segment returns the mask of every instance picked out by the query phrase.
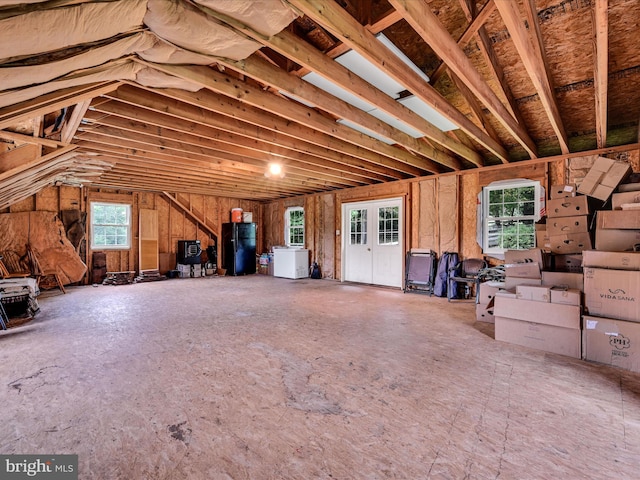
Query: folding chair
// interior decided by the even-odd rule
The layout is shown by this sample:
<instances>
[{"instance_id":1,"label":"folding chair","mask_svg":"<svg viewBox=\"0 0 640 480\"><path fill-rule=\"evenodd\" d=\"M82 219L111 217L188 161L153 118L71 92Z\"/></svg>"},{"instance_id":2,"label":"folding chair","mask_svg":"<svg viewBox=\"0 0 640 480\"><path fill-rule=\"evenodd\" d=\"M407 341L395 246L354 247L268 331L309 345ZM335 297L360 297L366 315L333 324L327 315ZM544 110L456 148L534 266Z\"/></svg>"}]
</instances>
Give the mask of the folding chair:
<instances>
[{"instance_id":1,"label":"folding chair","mask_svg":"<svg viewBox=\"0 0 640 480\"><path fill-rule=\"evenodd\" d=\"M406 254L405 280L404 293L410 292L417 293L433 294L433 290L435 278L436 264L436 257L435 253L429 250L411 250Z\"/></svg>"}]
</instances>

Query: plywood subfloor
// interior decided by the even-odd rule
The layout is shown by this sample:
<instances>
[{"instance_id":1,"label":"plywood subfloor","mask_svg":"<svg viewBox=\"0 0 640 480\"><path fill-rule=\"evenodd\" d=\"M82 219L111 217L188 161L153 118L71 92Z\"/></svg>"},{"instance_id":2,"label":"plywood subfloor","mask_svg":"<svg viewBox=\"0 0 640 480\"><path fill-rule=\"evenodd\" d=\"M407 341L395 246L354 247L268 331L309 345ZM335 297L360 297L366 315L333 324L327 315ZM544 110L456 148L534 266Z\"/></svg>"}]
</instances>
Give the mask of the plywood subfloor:
<instances>
[{"instance_id":1,"label":"plywood subfloor","mask_svg":"<svg viewBox=\"0 0 640 480\"><path fill-rule=\"evenodd\" d=\"M385 289L319 280L291 280L255 275L247 277L209 277L132 285L69 288L69 294L40 298L41 312L32 323L0 335L0 453L77 453L81 479L405 479L636 478L640 455L640 375L493 341L491 325L474 323L472 304Z\"/></svg>"}]
</instances>

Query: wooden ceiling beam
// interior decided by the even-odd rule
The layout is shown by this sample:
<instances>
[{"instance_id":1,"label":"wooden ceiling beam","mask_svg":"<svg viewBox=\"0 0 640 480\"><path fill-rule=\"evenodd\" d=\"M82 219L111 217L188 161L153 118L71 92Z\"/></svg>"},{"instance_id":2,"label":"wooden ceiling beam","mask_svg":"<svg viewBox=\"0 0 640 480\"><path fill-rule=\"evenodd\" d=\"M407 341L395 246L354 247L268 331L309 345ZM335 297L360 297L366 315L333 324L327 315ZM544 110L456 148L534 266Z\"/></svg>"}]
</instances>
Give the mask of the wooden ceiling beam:
<instances>
[{"instance_id":1,"label":"wooden ceiling beam","mask_svg":"<svg viewBox=\"0 0 640 480\"><path fill-rule=\"evenodd\" d=\"M452 72L464 82L466 86L486 107L503 126L533 158L537 157L537 148L527 131L516 120L505 107L446 29L431 10L425 0L389 0L390 4L403 15L405 19L420 36L426 41ZM502 158L504 163L509 160Z\"/></svg>"},{"instance_id":2,"label":"wooden ceiling beam","mask_svg":"<svg viewBox=\"0 0 640 480\"><path fill-rule=\"evenodd\" d=\"M93 134L87 136L86 140L78 141L78 146L84 150L104 154L108 153L114 155L126 155L153 161L171 161L188 165L194 162L189 156L182 156L174 152L160 152L150 146L140 146L135 142L128 140L124 141L110 137L103 137ZM256 172L249 172L245 170L218 165L215 158L210 159L198 157L195 161L206 162L210 163L209 171L215 172L216 177L227 177L235 181L243 181L251 183L257 181L264 180L264 171ZM290 187L295 191L298 187L298 182L303 181L309 184L314 184L318 187L325 187L329 185L339 188L345 188L340 183L323 180L318 180L303 176L298 176L293 173L283 180L282 184ZM202 171L200 176L206 172Z\"/></svg>"},{"instance_id":3,"label":"wooden ceiling beam","mask_svg":"<svg viewBox=\"0 0 640 480\"><path fill-rule=\"evenodd\" d=\"M268 163L273 161L274 157L269 153L267 144L264 152L257 150L247 149L240 146L232 146L218 142L212 141L206 138L188 133L178 132L163 128L155 128L145 124L111 116L106 116L93 121L79 133L78 137L82 139L83 132L118 135L124 138L130 134L135 134L135 139L142 142L165 146L165 140L178 142L185 151L194 148L204 148L214 151L215 155L230 162L251 165L264 171ZM341 170L339 165L323 161L321 165L308 160L310 156L299 155L300 160L294 159L293 155L298 152L290 152L290 156L281 155L287 167L308 170L316 175L348 179L364 183L369 183L373 180L363 172L359 171L355 174L345 171L344 166Z\"/></svg>"},{"instance_id":4,"label":"wooden ceiling beam","mask_svg":"<svg viewBox=\"0 0 640 480\"><path fill-rule=\"evenodd\" d=\"M506 81L504 73L485 27L487 16L476 31L477 45L500 91L506 100L506 107L519 124L524 127L526 124L509 86ZM486 10L490 7L490 13L495 12L495 0L490 0L476 17L474 3L469 0L460 0L461 7L471 25L475 23L478 17L483 16Z\"/></svg>"},{"instance_id":5,"label":"wooden ceiling beam","mask_svg":"<svg viewBox=\"0 0 640 480\"><path fill-rule=\"evenodd\" d=\"M384 122L311 84L269 63L254 55L242 61L223 61L224 66L244 74L279 91L284 91L296 97L304 100L339 118L348 120L365 128L388 138L417 154L427 157L451 169L458 170L462 168L461 163L456 157L437 150L421 141L389 125Z\"/></svg>"},{"instance_id":6,"label":"wooden ceiling beam","mask_svg":"<svg viewBox=\"0 0 640 480\"><path fill-rule=\"evenodd\" d=\"M523 2L529 20L530 30L535 35L535 39L531 38L520 15L516 1L497 1L496 6L511 37L518 53L532 82L559 142L562 153L569 153L568 141L550 79L548 70L545 66L541 44L541 40L538 34L539 30L537 18L533 13L531 4L527 0Z\"/></svg>"},{"instance_id":7,"label":"wooden ceiling beam","mask_svg":"<svg viewBox=\"0 0 640 480\"><path fill-rule=\"evenodd\" d=\"M193 160L199 160L215 164L222 171L228 171L237 174L243 173L262 176L267 169L267 162L253 160L236 156L231 160L222 152L206 148L196 147L169 139L165 139L159 144L155 138L150 140L141 135L110 128L98 128L89 133L85 132L78 139L86 141L103 141L101 137L108 137L112 140L103 140L107 143L127 148L132 148L139 151L151 152L161 155L166 154L178 158L184 158L187 163ZM312 175L317 179L325 180L344 187L363 185L371 182L353 180L342 177L333 177L322 170L311 173L306 173L314 170L308 168L302 169L300 167L287 162L285 167L288 175L294 179L299 175Z\"/></svg>"},{"instance_id":8,"label":"wooden ceiling beam","mask_svg":"<svg viewBox=\"0 0 640 480\"><path fill-rule=\"evenodd\" d=\"M75 105L69 118L63 127L61 133L61 140L63 144L69 144L71 141L81 123L84 116L91 103L91 99L87 99Z\"/></svg>"},{"instance_id":9,"label":"wooden ceiling beam","mask_svg":"<svg viewBox=\"0 0 640 480\"><path fill-rule=\"evenodd\" d=\"M595 0L595 5L593 13L594 37L594 56L595 60L594 69L595 107L596 129L597 147L602 148L606 146L607 132L608 97L607 99L608 84L608 0Z\"/></svg>"},{"instance_id":10,"label":"wooden ceiling beam","mask_svg":"<svg viewBox=\"0 0 640 480\"><path fill-rule=\"evenodd\" d=\"M303 142L300 148L304 151L313 143L312 152L337 160L343 155L350 157L349 164L355 159L360 159L362 167L392 175L396 171L395 178L402 178L406 175L418 176L424 174L424 170L397 159L393 159L376 152L333 137L308 126L288 121L276 115L271 114L229 98L222 97L206 90L193 93L175 89L164 89L160 91L148 87L145 92L138 89L132 94L131 90L123 88L113 94L109 94L110 98L128 102L154 111L207 125L247 137L245 144L250 145L252 141L261 140L265 138L274 138L273 132L279 133L274 144L281 145L282 135L289 136L291 148L295 148L295 144Z\"/></svg>"},{"instance_id":11,"label":"wooden ceiling beam","mask_svg":"<svg viewBox=\"0 0 640 480\"><path fill-rule=\"evenodd\" d=\"M462 48L473 39L473 38L484 25L491 15L495 10L495 0L489 0L478 14L473 18L465 31L457 41L457 45ZM442 62L430 77L430 83L435 84L440 78L446 68L446 63Z\"/></svg>"},{"instance_id":12,"label":"wooden ceiling beam","mask_svg":"<svg viewBox=\"0 0 640 480\"><path fill-rule=\"evenodd\" d=\"M9 169L0 173L0 181L4 180L27 170L31 170L37 172L39 168L45 168L49 162L54 160L67 159L74 155L72 151L76 149L76 145L68 145L70 146L61 147L48 154L36 157L19 165Z\"/></svg>"},{"instance_id":13,"label":"wooden ceiling beam","mask_svg":"<svg viewBox=\"0 0 640 480\"><path fill-rule=\"evenodd\" d=\"M316 187L312 186L305 188L300 187L295 189L281 183L268 185L260 180L248 181L236 178L223 178L217 176L212 180L201 174L195 174L186 172L174 173L167 171L167 167L162 167L153 163L137 159L133 163L114 157L106 157L112 159L115 163L113 168L109 171L111 175L127 176L131 178L156 180L164 185L172 184L171 190L180 191L184 185L198 186L205 188L226 186L230 188L239 189L249 192L253 190L269 194L302 195L313 192ZM136 163L141 163L147 167L141 170Z\"/></svg>"},{"instance_id":14,"label":"wooden ceiling beam","mask_svg":"<svg viewBox=\"0 0 640 480\"><path fill-rule=\"evenodd\" d=\"M373 35L360 25L334 2L324 2L320 0L289 0L292 4L375 65L383 70L391 77L403 85L411 92L459 127L494 154L504 161L509 160L506 150L454 107L444 97L399 59L390 53ZM312 69L334 82L336 77L326 75L326 69L321 65ZM342 84L352 91L350 79ZM278 36L274 36L270 40L270 46ZM354 92L361 97L362 92Z\"/></svg>"},{"instance_id":15,"label":"wooden ceiling beam","mask_svg":"<svg viewBox=\"0 0 640 480\"><path fill-rule=\"evenodd\" d=\"M438 173L442 171L441 165L426 158L422 158L363 134L329 119L323 116L314 110L300 104L294 103L265 91L229 77L211 68L206 67L152 64L145 62L148 66L195 83L216 94L221 94L252 106L301 125L305 125L328 136L333 139L338 139L351 144L427 172ZM322 146L332 148L329 143ZM194 94L203 96L200 91Z\"/></svg>"},{"instance_id":16,"label":"wooden ceiling beam","mask_svg":"<svg viewBox=\"0 0 640 480\"><path fill-rule=\"evenodd\" d=\"M23 102L0 109L0 130L5 129L22 121L26 120L58 110L73 105L114 90L118 88L122 83L115 81L99 83L68 88L40 96L35 99Z\"/></svg>"},{"instance_id":17,"label":"wooden ceiling beam","mask_svg":"<svg viewBox=\"0 0 640 480\"><path fill-rule=\"evenodd\" d=\"M0 130L0 138L11 140L18 143L25 143L45 146L51 148L58 148L66 145L61 142L55 140L38 137L9 131L5 130Z\"/></svg>"},{"instance_id":18,"label":"wooden ceiling beam","mask_svg":"<svg viewBox=\"0 0 640 480\"><path fill-rule=\"evenodd\" d=\"M217 18L220 23L230 26L286 57L310 71L314 71L328 80L387 113L401 120L422 133L427 137L463 158L478 166L484 165L481 155L449 137L433 125L336 62L330 61L331 57L322 53L293 34L285 30L268 38L237 22L232 21L211 10L206 11L213 18ZM495 151L497 156L507 158L507 152L502 146L498 145L468 119L454 108L446 99L419 78L415 78L414 93L430 97L428 103L442 113L446 109L445 116L455 116L455 123L487 141L489 151ZM385 60L400 62L402 70L408 69L407 76L416 74L397 59L392 59L387 50L382 55ZM356 22L358 28L373 38L371 33ZM378 49L383 47L374 38L372 42ZM227 25L225 21L232 22Z\"/></svg>"},{"instance_id":19,"label":"wooden ceiling beam","mask_svg":"<svg viewBox=\"0 0 640 480\"><path fill-rule=\"evenodd\" d=\"M171 106L178 105L177 101L161 97L154 93L146 92L146 97L137 91L131 91L124 88L111 98L117 100L96 107L95 111L104 114L108 114L158 127L171 129L179 132L195 134L211 140L245 148L263 151L262 146L268 143L266 152L301 160L305 155L309 157L308 161L331 168L337 165L344 165L341 169L347 172L357 174L367 173L368 178L377 178L382 181L396 178L404 178L390 165L382 166L364 161L359 158L326 149L271 130L261 130L235 119L227 118L219 114L207 113L190 105L181 107L191 107L187 110L181 109L177 111L177 116L172 116L163 110L165 105L169 107L171 114L175 111ZM275 121L273 125L276 128L280 127L280 121ZM141 105L140 98L146 98Z\"/></svg>"}]
</instances>

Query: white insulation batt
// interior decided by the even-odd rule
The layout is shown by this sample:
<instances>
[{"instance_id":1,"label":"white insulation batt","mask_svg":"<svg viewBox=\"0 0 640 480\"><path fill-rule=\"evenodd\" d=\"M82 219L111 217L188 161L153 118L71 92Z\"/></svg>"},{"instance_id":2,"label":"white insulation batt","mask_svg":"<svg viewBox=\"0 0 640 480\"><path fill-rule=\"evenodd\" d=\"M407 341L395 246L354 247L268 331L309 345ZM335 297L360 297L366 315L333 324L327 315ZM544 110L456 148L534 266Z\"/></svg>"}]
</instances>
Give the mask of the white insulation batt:
<instances>
[{"instance_id":1,"label":"white insulation batt","mask_svg":"<svg viewBox=\"0 0 640 480\"><path fill-rule=\"evenodd\" d=\"M196 0L197 7L183 0L114 0L90 2L47 9L41 7L27 14L16 9L16 14L0 20L0 107L15 104L59 89L103 81L118 80L138 81L144 85L159 88L180 88L193 91L198 88L189 82L151 69L135 62L136 58L160 64L211 65L219 58L242 60L255 52L261 45L225 24L226 19L231 24L242 24L265 36L275 35L296 18L297 14L281 0ZM7 7L40 2L33 0L0 0L0 6Z\"/></svg>"}]
</instances>

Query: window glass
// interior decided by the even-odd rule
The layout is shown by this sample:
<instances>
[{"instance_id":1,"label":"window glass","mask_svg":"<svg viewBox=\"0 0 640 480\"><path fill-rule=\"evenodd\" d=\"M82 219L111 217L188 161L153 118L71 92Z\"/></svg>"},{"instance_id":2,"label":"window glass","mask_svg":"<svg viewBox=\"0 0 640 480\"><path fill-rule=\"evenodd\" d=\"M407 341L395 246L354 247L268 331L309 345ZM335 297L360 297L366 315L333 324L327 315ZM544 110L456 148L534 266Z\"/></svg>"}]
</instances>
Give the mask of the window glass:
<instances>
[{"instance_id":1,"label":"window glass","mask_svg":"<svg viewBox=\"0 0 640 480\"><path fill-rule=\"evenodd\" d=\"M502 182L498 185L491 185L484 188L483 201L483 217L484 253L501 253L509 249L527 249L535 247L535 229L536 213L540 208L539 199L540 186L539 182L529 181L515 181L513 182Z\"/></svg>"},{"instance_id":2,"label":"window glass","mask_svg":"<svg viewBox=\"0 0 640 480\"><path fill-rule=\"evenodd\" d=\"M367 245L367 209L352 209L350 212L350 245Z\"/></svg>"},{"instance_id":3,"label":"window glass","mask_svg":"<svg viewBox=\"0 0 640 480\"><path fill-rule=\"evenodd\" d=\"M126 249L130 248L131 231L130 205L126 204L105 203L91 202L91 249Z\"/></svg>"},{"instance_id":4,"label":"window glass","mask_svg":"<svg viewBox=\"0 0 640 480\"><path fill-rule=\"evenodd\" d=\"M304 209L301 207L289 207L286 211L285 225L286 223L285 232L286 244L289 246L304 246L305 241L304 234L304 226L305 222L304 215Z\"/></svg>"},{"instance_id":5,"label":"window glass","mask_svg":"<svg viewBox=\"0 0 640 480\"><path fill-rule=\"evenodd\" d=\"M378 245L397 245L399 241L399 209L398 205L393 207L383 207L378 209Z\"/></svg>"}]
</instances>

